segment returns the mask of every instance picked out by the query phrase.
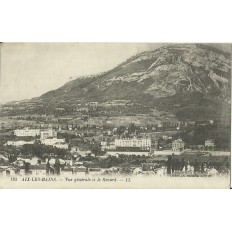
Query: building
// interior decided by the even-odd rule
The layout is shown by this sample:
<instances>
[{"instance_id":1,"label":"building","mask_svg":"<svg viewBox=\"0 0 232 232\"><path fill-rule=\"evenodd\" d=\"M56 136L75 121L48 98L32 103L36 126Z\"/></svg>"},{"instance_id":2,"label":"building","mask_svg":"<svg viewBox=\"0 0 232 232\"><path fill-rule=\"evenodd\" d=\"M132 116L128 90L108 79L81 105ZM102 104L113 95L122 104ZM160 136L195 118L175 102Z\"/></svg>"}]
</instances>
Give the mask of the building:
<instances>
[{"instance_id":1,"label":"building","mask_svg":"<svg viewBox=\"0 0 232 232\"><path fill-rule=\"evenodd\" d=\"M19 129L14 130L14 135L18 136L19 137L24 137L28 136L31 137L40 136L41 139L45 139L49 137L55 137L57 136L57 132L56 131L52 129L52 127L47 128L49 129L33 129L29 128Z\"/></svg>"},{"instance_id":2,"label":"building","mask_svg":"<svg viewBox=\"0 0 232 232\"><path fill-rule=\"evenodd\" d=\"M54 144L53 147L57 147L56 148L68 150L68 143L64 142L58 142Z\"/></svg>"},{"instance_id":3,"label":"building","mask_svg":"<svg viewBox=\"0 0 232 232\"><path fill-rule=\"evenodd\" d=\"M32 141L25 141L21 140L19 141L7 141L6 145L9 146L14 146L18 147L22 146L26 144L34 144L35 141L34 140Z\"/></svg>"},{"instance_id":4,"label":"building","mask_svg":"<svg viewBox=\"0 0 232 232\"><path fill-rule=\"evenodd\" d=\"M182 121L172 120L167 120L162 122L162 126L165 128L175 128L180 127L185 125L186 124Z\"/></svg>"},{"instance_id":5,"label":"building","mask_svg":"<svg viewBox=\"0 0 232 232\"><path fill-rule=\"evenodd\" d=\"M45 145L49 145L52 146L57 143L64 143L65 141L65 139L51 138L47 138L42 140L41 139L41 143Z\"/></svg>"},{"instance_id":6,"label":"building","mask_svg":"<svg viewBox=\"0 0 232 232\"><path fill-rule=\"evenodd\" d=\"M101 149L102 151L109 150L115 150L116 148L115 143L114 142L102 141L101 142Z\"/></svg>"},{"instance_id":7,"label":"building","mask_svg":"<svg viewBox=\"0 0 232 232\"><path fill-rule=\"evenodd\" d=\"M10 166L4 166L6 167L1 167L0 172L1 170L1 174L4 176L17 176L19 174L20 170L21 169Z\"/></svg>"},{"instance_id":8,"label":"building","mask_svg":"<svg viewBox=\"0 0 232 232\"><path fill-rule=\"evenodd\" d=\"M172 144L172 150L175 151L183 151L184 149L184 145L185 145L183 140L180 138L178 139L173 141Z\"/></svg>"},{"instance_id":9,"label":"building","mask_svg":"<svg viewBox=\"0 0 232 232\"><path fill-rule=\"evenodd\" d=\"M35 129L25 128L23 129L18 129L14 130L14 135L18 136L19 137L24 137L28 136L32 137L39 136L41 131L40 129Z\"/></svg>"},{"instance_id":10,"label":"building","mask_svg":"<svg viewBox=\"0 0 232 232\"><path fill-rule=\"evenodd\" d=\"M51 137L52 137L56 138L57 136L57 132L51 128L47 128L49 129L41 129L40 134L40 139L45 139Z\"/></svg>"},{"instance_id":11,"label":"building","mask_svg":"<svg viewBox=\"0 0 232 232\"><path fill-rule=\"evenodd\" d=\"M72 146L70 150L71 153L75 153L79 152L79 147L75 146Z\"/></svg>"},{"instance_id":12,"label":"building","mask_svg":"<svg viewBox=\"0 0 232 232\"><path fill-rule=\"evenodd\" d=\"M215 145L214 140L210 139L207 139L205 142L205 148L209 148L214 149Z\"/></svg>"},{"instance_id":13,"label":"building","mask_svg":"<svg viewBox=\"0 0 232 232\"><path fill-rule=\"evenodd\" d=\"M46 164L43 164L39 165L30 165L30 169L28 170L30 170L30 174L34 176L45 176L46 174ZM22 171L23 173L23 170Z\"/></svg>"},{"instance_id":14,"label":"building","mask_svg":"<svg viewBox=\"0 0 232 232\"><path fill-rule=\"evenodd\" d=\"M143 150L150 150L151 148L151 139L149 138L126 138L122 139L115 139L115 144L116 148L121 147L138 147L142 149Z\"/></svg>"}]
</instances>

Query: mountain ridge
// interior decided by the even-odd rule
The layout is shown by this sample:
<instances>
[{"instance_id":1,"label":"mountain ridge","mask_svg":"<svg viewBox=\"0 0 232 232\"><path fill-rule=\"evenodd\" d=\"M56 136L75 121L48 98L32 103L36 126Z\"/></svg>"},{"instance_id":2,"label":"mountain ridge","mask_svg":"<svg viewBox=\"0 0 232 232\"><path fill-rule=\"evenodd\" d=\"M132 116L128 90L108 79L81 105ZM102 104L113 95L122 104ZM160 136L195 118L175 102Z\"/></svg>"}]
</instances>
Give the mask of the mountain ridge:
<instances>
[{"instance_id":1,"label":"mountain ridge","mask_svg":"<svg viewBox=\"0 0 232 232\"><path fill-rule=\"evenodd\" d=\"M31 100L37 102L40 106L46 106L46 109L52 109L63 106L67 109L71 104L75 109L75 104L80 100L86 102L96 101L100 103L115 100L128 100L133 103L147 107L174 113L179 119L199 117L197 114L201 112L206 118L219 117L228 119L231 99L230 93L231 85L231 55L215 48L202 44L173 44L158 48L152 51L145 51L135 55L110 70L94 75L82 76L68 82L58 89L50 91L38 97Z\"/></svg>"},{"instance_id":2,"label":"mountain ridge","mask_svg":"<svg viewBox=\"0 0 232 232\"><path fill-rule=\"evenodd\" d=\"M42 95L41 98L47 98L52 92L52 96L57 90L60 98L60 94L67 95L66 93L70 93L71 95L76 87L81 93L86 95L91 100L93 96L89 92L93 90L98 97L98 88L103 92L113 84L117 84L133 82L137 82L140 91L139 85L144 85L145 93L147 93L157 97L161 97L164 95L173 95L180 91L197 91L205 93L217 93L229 84L230 80L231 70L229 59L229 54L223 53L222 51L203 45L169 45L152 51L143 52L133 56L111 70L96 75L92 75L85 77L78 78L67 83L62 87ZM198 50L205 59L209 61L200 60L199 62L200 56L196 57L197 60L188 60L188 56L192 49L193 57L197 55L195 50ZM170 80L174 81L176 87L170 86ZM219 58L219 65L214 59ZM223 97L230 101L230 96ZM108 95L106 98L100 98L100 100L107 100ZM149 88L145 89L145 86L151 84ZM210 82L207 86L204 82ZM206 74L208 68L208 77ZM163 82L167 82L166 86ZM186 50L189 50L186 55Z\"/></svg>"}]
</instances>

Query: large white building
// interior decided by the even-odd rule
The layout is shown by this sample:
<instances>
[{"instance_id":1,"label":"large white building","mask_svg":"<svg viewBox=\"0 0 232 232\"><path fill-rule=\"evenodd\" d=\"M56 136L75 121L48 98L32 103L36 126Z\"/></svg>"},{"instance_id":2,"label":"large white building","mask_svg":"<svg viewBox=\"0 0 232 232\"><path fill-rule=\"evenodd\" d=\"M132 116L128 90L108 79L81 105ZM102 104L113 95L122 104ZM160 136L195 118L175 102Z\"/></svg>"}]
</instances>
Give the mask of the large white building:
<instances>
[{"instance_id":1,"label":"large white building","mask_svg":"<svg viewBox=\"0 0 232 232\"><path fill-rule=\"evenodd\" d=\"M17 147L22 146L26 144L34 144L35 141L25 141L19 140L21 141L7 141L6 145L11 146L16 146Z\"/></svg>"},{"instance_id":2,"label":"large white building","mask_svg":"<svg viewBox=\"0 0 232 232\"><path fill-rule=\"evenodd\" d=\"M14 130L14 135L18 136L19 137L24 137L28 136L33 137L40 135L41 132L40 129L35 129L25 128L23 129L18 129Z\"/></svg>"},{"instance_id":3,"label":"large white building","mask_svg":"<svg viewBox=\"0 0 232 232\"><path fill-rule=\"evenodd\" d=\"M60 149L64 149L68 150L68 143L64 142L58 142L56 143L52 146Z\"/></svg>"},{"instance_id":4,"label":"large white building","mask_svg":"<svg viewBox=\"0 0 232 232\"><path fill-rule=\"evenodd\" d=\"M54 130L50 127L47 129L33 129L29 128L19 129L14 130L14 135L18 136L19 137L31 136L30 137L40 136L41 139L45 139L49 137L57 137L57 134L55 130Z\"/></svg>"},{"instance_id":5,"label":"large white building","mask_svg":"<svg viewBox=\"0 0 232 232\"><path fill-rule=\"evenodd\" d=\"M42 140L41 139L41 143L45 145L49 145L52 146L57 143L64 143L65 141L65 139L51 138L47 138Z\"/></svg>"},{"instance_id":6,"label":"large white building","mask_svg":"<svg viewBox=\"0 0 232 232\"><path fill-rule=\"evenodd\" d=\"M151 147L151 139L149 138L126 138L122 139L115 139L115 146L118 147L140 147L138 148L149 150Z\"/></svg>"}]
</instances>

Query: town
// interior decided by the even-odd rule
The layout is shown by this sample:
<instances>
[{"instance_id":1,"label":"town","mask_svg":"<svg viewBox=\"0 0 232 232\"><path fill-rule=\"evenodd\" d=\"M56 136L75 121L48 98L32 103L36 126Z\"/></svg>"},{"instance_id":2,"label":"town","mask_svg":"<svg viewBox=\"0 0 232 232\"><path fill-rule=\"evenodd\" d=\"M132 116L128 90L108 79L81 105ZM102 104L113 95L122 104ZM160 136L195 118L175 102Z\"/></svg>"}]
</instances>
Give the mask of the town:
<instances>
[{"instance_id":1,"label":"town","mask_svg":"<svg viewBox=\"0 0 232 232\"><path fill-rule=\"evenodd\" d=\"M23 109L18 106L3 105L0 109L0 174L5 176L26 175L77 175L75 176L120 174L131 175L203 176L220 175L228 175L230 168L230 143L229 138L230 126L214 119L204 120L193 120L179 121L171 115L164 112L160 116L155 109L141 109L141 112L133 112L134 103L130 101L116 100L101 104L97 102L77 103L75 110L71 111L61 107L53 109L48 114L32 113L28 110L32 107L31 103L25 105ZM128 115L128 106L132 110ZM136 109L140 108L136 104ZM16 115L15 110L19 111Z\"/></svg>"}]
</instances>

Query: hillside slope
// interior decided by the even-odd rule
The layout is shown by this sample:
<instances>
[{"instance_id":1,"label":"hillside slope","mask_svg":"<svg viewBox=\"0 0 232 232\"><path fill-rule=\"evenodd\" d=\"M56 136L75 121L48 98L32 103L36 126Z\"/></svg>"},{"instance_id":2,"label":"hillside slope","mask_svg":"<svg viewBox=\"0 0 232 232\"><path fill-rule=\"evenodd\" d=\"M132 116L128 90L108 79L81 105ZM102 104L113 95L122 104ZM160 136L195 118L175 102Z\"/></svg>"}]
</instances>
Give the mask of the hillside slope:
<instances>
[{"instance_id":1,"label":"hillside slope","mask_svg":"<svg viewBox=\"0 0 232 232\"><path fill-rule=\"evenodd\" d=\"M75 101L81 99L88 101L96 101L103 102L118 99L124 99L150 106L172 111L180 116L183 109L190 114L200 108L203 114L209 112L213 114L222 112L222 109L229 109L229 105L231 100L230 92L231 86L231 58L229 54L220 51L211 47L199 44L180 44L166 46L155 50L141 53L132 57L108 72L95 75L78 78L69 82L57 90L51 91L41 96L39 100L55 105L61 101Z\"/></svg>"}]
</instances>

